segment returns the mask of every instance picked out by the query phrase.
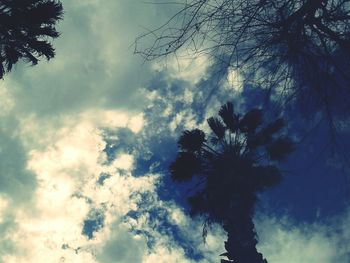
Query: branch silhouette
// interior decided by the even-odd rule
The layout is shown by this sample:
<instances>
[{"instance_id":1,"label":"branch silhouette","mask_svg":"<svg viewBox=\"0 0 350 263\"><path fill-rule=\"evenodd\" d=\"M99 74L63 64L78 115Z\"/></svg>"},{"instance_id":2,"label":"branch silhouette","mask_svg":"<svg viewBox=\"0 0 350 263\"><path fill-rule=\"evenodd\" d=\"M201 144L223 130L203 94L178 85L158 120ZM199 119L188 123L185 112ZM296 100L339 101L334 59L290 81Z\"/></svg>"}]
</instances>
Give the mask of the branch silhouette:
<instances>
[{"instance_id":1,"label":"branch silhouette","mask_svg":"<svg viewBox=\"0 0 350 263\"><path fill-rule=\"evenodd\" d=\"M178 55L182 49L187 54L199 56L205 54L242 74L246 81L279 95L282 103L287 103L293 99L298 98L306 106L312 103L329 113L330 107L340 108L339 100L343 102L342 110L346 109L349 102L350 88L350 0L341 0L221 0L217 1L205 0L191 0L182 2L182 6L178 12L165 23L158 28L142 35L135 40L135 53L141 54L147 61L172 54ZM146 41L152 45L143 46Z\"/></svg>"}]
</instances>

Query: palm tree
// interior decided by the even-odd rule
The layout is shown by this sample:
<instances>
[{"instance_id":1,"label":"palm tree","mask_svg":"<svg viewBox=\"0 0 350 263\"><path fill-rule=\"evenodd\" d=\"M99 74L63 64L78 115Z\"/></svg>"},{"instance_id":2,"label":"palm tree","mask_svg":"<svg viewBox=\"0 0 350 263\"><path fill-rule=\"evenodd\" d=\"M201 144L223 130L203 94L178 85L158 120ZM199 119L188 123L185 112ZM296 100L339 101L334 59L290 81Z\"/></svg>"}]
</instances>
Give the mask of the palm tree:
<instances>
[{"instance_id":1,"label":"palm tree","mask_svg":"<svg viewBox=\"0 0 350 263\"><path fill-rule=\"evenodd\" d=\"M252 219L255 205L258 200L257 193L275 185L281 180L281 173L277 165L292 151L294 147L291 139L280 134L281 129L285 126L282 118L278 119L262 127L263 118L262 109L252 109L242 117L234 113L233 104L229 102L222 106L219 112L220 118L212 117L207 120L212 133L208 139L204 132L198 129L184 131L178 141L179 151L176 159L170 166L170 170L173 181L180 182L189 181L195 177L198 181L195 188L195 193L188 198L192 216L197 215L205 216L205 225L215 222L221 224L227 233L227 240L225 244L226 253L220 256L226 256L228 260L222 258L221 262L255 263L268 263L256 249L257 237Z\"/></svg>"},{"instance_id":2,"label":"palm tree","mask_svg":"<svg viewBox=\"0 0 350 263\"><path fill-rule=\"evenodd\" d=\"M39 58L44 57L49 60L55 56L54 49L47 38L57 38L59 35L55 27L58 20L62 19L63 15L63 8L60 2L53 0L0 0L0 79L7 72L11 71L12 67L21 59L34 65L38 64Z\"/></svg>"}]
</instances>

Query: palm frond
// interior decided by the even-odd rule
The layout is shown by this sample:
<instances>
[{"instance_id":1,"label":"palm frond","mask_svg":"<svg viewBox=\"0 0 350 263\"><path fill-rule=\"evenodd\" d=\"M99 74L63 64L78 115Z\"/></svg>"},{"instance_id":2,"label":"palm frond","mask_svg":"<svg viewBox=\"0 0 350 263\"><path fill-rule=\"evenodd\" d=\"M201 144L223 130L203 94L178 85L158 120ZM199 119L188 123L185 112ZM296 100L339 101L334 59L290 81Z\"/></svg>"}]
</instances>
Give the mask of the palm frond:
<instances>
[{"instance_id":1,"label":"palm frond","mask_svg":"<svg viewBox=\"0 0 350 263\"><path fill-rule=\"evenodd\" d=\"M25 10L26 19L27 19L32 22L31 23L40 25L43 24L47 24L51 25L55 24L58 20L62 19L63 15L63 8L61 3L55 1L49 0L45 0L47 1L41 1L37 3L31 7Z\"/></svg>"},{"instance_id":2,"label":"palm frond","mask_svg":"<svg viewBox=\"0 0 350 263\"><path fill-rule=\"evenodd\" d=\"M205 138L205 134L202 130L196 129L192 130L187 130L183 132L178 141L178 145L181 150L193 152L200 150L203 144L206 140Z\"/></svg>"},{"instance_id":3,"label":"palm frond","mask_svg":"<svg viewBox=\"0 0 350 263\"><path fill-rule=\"evenodd\" d=\"M238 118L236 114L235 116L233 104L230 102L225 103L227 104L222 105L222 106L219 111L219 115L227 127L231 132L235 132L237 130L238 126Z\"/></svg>"},{"instance_id":4,"label":"palm frond","mask_svg":"<svg viewBox=\"0 0 350 263\"><path fill-rule=\"evenodd\" d=\"M4 54L6 58L6 69L7 71L11 71L12 68L15 63L17 63L17 62L22 55L20 52L13 47L9 46L5 46L4 49Z\"/></svg>"},{"instance_id":5,"label":"palm frond","mask_svg":"<svg viewBox=\"0 0 350 263\"><path fill-rule=\"evenodd\" d=\"M250 149L254 149L258 147L266 144L271 142L272 139L274 134L281 130L284 126L284 122L283 118L280 118L272 122L258 132L257 133L249 134L247 137L247 145Z\"/></svg>"},{"instance_id":6,"label":"palm frond","mask_svg":"<svg viewBox=\"0 0 350 263\"><path fill-rule=\"evenodd\" d=\"M40 37L46 37L57 38L59 35L58 31L52 26L45 26L43 27L35 27L28 29L28 34L29 34L35 37L35 36Z\"/></svg>"},{"instance_id":7,"label":"palm frond","mask_svg":"<svg viewBox=\"0 0 350 263\"><path fill-rule=\"evenodd\" d=\"M208 205L206 200L204 197L205 195L206 194L201 191L198 192L192 196L188 197L188 203L189 203L191 208L190 213L191 216L194 216L206 213L208 212Z\"/></svg>"},{"instance_id":8,"label":"palm frond","mask_svg":"<svg viewBox=\"0 0 350 263\"><path fill-rule=\"evenodd\" d=\"M260 109L254 108L245 114L243 118L241 119L239 123L239 127L242 132L249 133L254 133L257 127L261 125L263 116L262 110Z\"/></svg>"},{"instance_id":9,"label":"palm frond","mask_svg":"<svg viewBox=\"0 0 350 263\"><path fill-rule=\"evenodd\" d=\"M33 65L37 65L37 64L39 60L39 59L34 56L31 52L25 49L22 49L23 54L22 56L25 61L32 64Z\"/></svg>"},{"instance_id":10,"label":"palm frond","mask_svg":"<svg viewBox=\"0 0 350 263\"><path fill-rule=\"evenodd\" d=\"M1 22L0 37L2 41L2 47L0 47L0 52L2 55L1 64L0 77L2 78L5 73L11 71L14 65L21 59L35 66L42 56L49 60L55 56L54 48L47 38L57 38L59 34L55 27L57 23L63 16L63 7L59 0L8 0L6 1L0 1L0 12Z\"/></svg>"},{"instance_id":11,"label":"palm frond","mask_svg":"<svg viewBox=\"0 0 350 263\"><path fill-rule=\"evenodd\" d=\"M225 134L225 130L226 130L223 124L218 118L214 117L211 117L207 119L208 124L213 132L216 136L218 141L219 141L223 138Z\"/></svg>"},{"instance_id":12,"label":"palm frond","mask_svg":"<svg viewBox=\"0 0 350 263\"><path fill-rule=\"evenodd\" d=\"M170 170L172 179L175 181L181 182L190 180L194 175L200 171L201 164L198 158L194 153L190 152L180 152L177 157L175 161L170 165L169 170Z\"/></svg>"},{"instance_id":13,"label":"palm frond","mask_svg":"<svg viewBox=\"0 0 350 263\"><path fill-rule=\"evenodd\" d=\"M38 55L39 56L45 56L47 60L48 60L54 57L55 53L54 49L50 43L46 41L34 40L30 40L29 42L28 40L29 47L34 50Z\"/></svg>"}]
</instances>

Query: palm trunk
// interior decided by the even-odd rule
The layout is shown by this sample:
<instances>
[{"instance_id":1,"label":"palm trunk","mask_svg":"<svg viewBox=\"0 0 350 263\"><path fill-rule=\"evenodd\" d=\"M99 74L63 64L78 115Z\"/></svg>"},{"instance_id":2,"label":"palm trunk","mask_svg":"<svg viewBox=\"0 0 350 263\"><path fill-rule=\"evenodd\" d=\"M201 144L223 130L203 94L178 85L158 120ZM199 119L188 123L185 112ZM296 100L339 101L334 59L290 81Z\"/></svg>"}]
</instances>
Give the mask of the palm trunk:
<instances>
[{"instance_id":1,"label":"palm trunk","mask_svg":"<svg viewBox=\"0 0 350 263\"><path fill-rule=\"evenodd\" d=\"M230 260L221 260L221 263L226 263L230 262L237 263L267 263L267 260L263 258L263 255L256 250L257 239L256 238L256 233L254 225L252 218L255 200L255 198L249 198L252 202L242 202L236 207L231 210L231 217L227 219L223 226L224 229L227 233L227 240L225 243L225 248L227 253L223 254Z\"/></svg>"}]
</instances>

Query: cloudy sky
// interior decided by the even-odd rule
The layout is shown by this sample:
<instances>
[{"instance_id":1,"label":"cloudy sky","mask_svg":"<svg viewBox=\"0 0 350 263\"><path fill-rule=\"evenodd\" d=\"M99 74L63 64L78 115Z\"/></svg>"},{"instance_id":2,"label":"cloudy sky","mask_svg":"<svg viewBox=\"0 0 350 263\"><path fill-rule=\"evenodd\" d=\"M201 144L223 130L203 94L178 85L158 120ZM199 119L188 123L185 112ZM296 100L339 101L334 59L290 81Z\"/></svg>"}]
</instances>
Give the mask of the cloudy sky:
<instances>
[{"instance_id":1,"label":"cloudy sky","mask_svg":"<svg viewBox=\"0 0 350 263\"><path fill-rule=\"evenodd\" d=\"M232 71L220 81L214 64L205 56L195 59L179 59L171 58L147 63L134 53L134 39L149 28L154 28L171 15L173 9L166 5L157 5L139 0L64 0L65 15L59 26L61 36L54 41L57 56L49 62L42 61L34 67L19 63L0 83L0 263L65 263L164 262L219 262L219 256L224 250L225 234L220 226L213 225L204 244L202 238L202 222L200 218L189 218L184 200L185 186L172 185L166 169L176 154L176 138L184 128L205 127L205 119L215 113L221 104L231 99L242 110L255 102L250 90L240 87L240 78ZM350 211L347 205L349 197L348 169L331 150L322 144L324 127L320 125L319 131L296 151L285 166L288 171L282 184L262 196L255 218L259 239L258 248L271 263L317 263L350 262ZM342 134L344 138L350 133L349 120L344 118ZM304 125L298 121L299 129Z\"/></svg>"}]
</instances>

